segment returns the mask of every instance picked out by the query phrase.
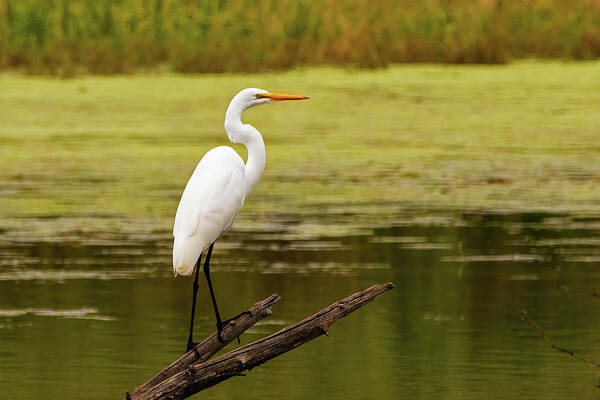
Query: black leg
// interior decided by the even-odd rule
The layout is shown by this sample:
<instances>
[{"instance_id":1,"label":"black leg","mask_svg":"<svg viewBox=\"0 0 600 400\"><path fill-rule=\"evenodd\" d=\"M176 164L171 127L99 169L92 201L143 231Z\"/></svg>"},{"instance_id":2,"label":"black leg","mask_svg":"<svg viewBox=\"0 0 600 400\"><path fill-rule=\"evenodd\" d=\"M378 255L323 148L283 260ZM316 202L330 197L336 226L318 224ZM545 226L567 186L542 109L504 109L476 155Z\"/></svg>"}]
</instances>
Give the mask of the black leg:
<instances>
[{"instance_id":1,"label":"black leg","mask_svg":"<svg viewBox=\"0 0 600 400\"><path fill-rule=\"evenodd\" d=\"M221 336L220 336L224 325L230 321L239 317L244 314L249 314L249 311L245 311L241 313L236 316L225 321L222 321L220 315L216 301L212 284L210 277L210 260L214 243L209 247L205 261L204 266L204 272L208 285L215 314L217 325L217 337L219 341L222 341ZM239 337L237 337L238 345L240 342Z\"/></svg>"},{"instance_id":2,"label":"black leg","mask_svg":"<svg viewBox=\"0 0 600 400\"><path fill-rule=\"evenodd\" d=\"M204 265L204 272L209 289L214 310L216 319L217 327L218 334L217 335L218 339L221 340L220 335L223 327L223 323L221 319L220 315L216 301L210 277L210 269L209 265L213 247L214 243L210 245L208 250Z\"/></svg>"},{"instance_id":3,"label":"black leg","mask_svg":"<svg viewBox=\"0 0 600 400\"><path fill-rule=\"evenodd\" d=\"M201 253L196 265L196 270L195 279L193 285L193 293L192 308L191 315L190 328L187 346L186 352L191 350L196 344L192 341L193 333L193 328L195 312L196 301L197 293L199 287L198 280L200 264L202 255Z\"/></svg>"}]
</instances>

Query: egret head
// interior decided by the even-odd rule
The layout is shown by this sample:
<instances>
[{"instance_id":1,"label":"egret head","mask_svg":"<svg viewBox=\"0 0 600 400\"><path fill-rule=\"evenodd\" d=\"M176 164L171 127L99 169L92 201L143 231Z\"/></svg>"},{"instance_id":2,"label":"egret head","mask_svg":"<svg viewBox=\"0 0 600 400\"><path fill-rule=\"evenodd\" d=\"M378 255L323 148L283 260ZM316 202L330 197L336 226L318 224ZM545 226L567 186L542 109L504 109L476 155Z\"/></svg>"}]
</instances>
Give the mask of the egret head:
<instances>
[{"instance_id":1,"label":"egret head","mask_svg":"<svg viewBox=\"0 0 600 400\"><path fill-rule=\"evenodd\" d=\"M273 102L288 100L301 100L308 99L308 97L299 95L276 93L271 93L261 89L253 88L247 88L239 92L231 101L226 113L225 122L225 130L227 131L230 141L234 143L247 143L249 139L253 134L252 132L258 133L255 128L241 123L241 117L244 110L256 106Z\"/></svg>"},{"instance_id":2,"label":"egret head","mask_svg":"<svg viewBox=\"0 0 600 400\"><path fill-rule=\"evenodd\" d=\"M247 88L239 92L232 100L231 104L237 103L243 110L259 105L280 101L289 100L301 100L308 99L308 97L299 95L278 93L271 93L261 89L253 88Z\"/></svg>"}]
</instances>

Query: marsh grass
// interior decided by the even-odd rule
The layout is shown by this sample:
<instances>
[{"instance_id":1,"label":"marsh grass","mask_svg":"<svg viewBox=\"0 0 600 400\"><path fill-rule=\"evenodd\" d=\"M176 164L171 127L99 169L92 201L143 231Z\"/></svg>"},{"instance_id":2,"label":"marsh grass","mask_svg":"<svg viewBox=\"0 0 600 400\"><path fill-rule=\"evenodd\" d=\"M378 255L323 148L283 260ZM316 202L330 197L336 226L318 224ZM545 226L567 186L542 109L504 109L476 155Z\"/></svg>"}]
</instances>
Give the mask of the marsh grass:
<instances>
[{"instance_id":1,"label":"marsh grass","mask_svg":"<svg viewBox=\"0 0 600 400\"><path fill-rule=\"evenodd\" d=\"M570 63L545 63L529 62L500 66L393 66L384 70L353 72L328 67L283 73L202 75L158 74L111 77L87 76L66 80L8 74L0 75L0 219L5 227L33 214L51 222L55 218L88 218L78 229L99 229L95 224L108 224L107 229L126 229L122 216L144 218L168 232L181 193L197 162L209 148L229 143L223 129L224 112L231 96L245 86L303 93L311 97L310 101L277 104L249 110L244 117L263 133L267 148L267 167L262 180L248 200L236 224L237 230L261 222L261 215L308 215L356 213L372 221L385 218L400 207L432 209L599 212L600 178L598 132L600 125L600 64L596 62ZM244 147L234 146L245 157Z\"/></svg>"},{"instance_id":2,"label":"marsh grass","mask_svg":"<svg viewBox=\"0 0 600 400\"><path fill-rule=\"evenodd\" d=\"M35 73L50 73L68 76L81 71L96 73L120 73L163 66L181 72L220 72L227 71L250 72L285 69L300 65L338 64L362 67L379 67L398 62L503 63L513 58L532 57L588 59L600 56L600 3L595 0L575 0L567 2L560 0L425 0L421 1L363 0L287 0L283 1L223 0L186 1L182 0L104 0L3 0L0 4L0 68L18 68Z\"/></svg>"}]
</instances>

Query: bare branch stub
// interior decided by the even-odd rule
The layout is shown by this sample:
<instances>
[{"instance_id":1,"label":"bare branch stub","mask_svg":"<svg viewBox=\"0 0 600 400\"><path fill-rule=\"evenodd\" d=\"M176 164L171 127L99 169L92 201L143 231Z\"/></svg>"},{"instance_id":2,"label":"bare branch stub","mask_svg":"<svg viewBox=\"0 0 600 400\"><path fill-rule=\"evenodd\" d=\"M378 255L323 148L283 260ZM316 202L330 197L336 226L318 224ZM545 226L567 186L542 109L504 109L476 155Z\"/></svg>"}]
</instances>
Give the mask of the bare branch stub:
<instances>
[{"instance_id":1,"label":"bare branch stub","mask_svg":"<svg viewBox=\"0 0 600 400\"><path fill-rule=\"evenodd\" d=\"M588 357L582 356L578 354L573 351L560 346L555 344L552 340L542 329L537 323L536 321L531 318L529 314L525 309L520 312L522 319L527 321L533 326L540 336L543 339L547 342L549 346L560 352L567 354L576 359L585 363L594 368L600 369L600 363L597 361Z\"/></svg>"},{"instance_id":2,"label":"bare branch stub","mask_svg":"<svg viewBox=\"0 0 600 400\"><path fill-rule=\"evenodd\" d=\"M155 400L162 399L181 400L232 377L241 375L243 371L248 370L301 345L325 333L334 322L361 307L371 301L377 296L393 288L393 284L388 283L381 285L375 285L339 301L309 317L295 324L285 328L265 338L261 339L222 355L212 360L195 362L184 370L162 381L139 395L132 393L132 400Z\"/></svg>"},{"instance_id":3,"label":"bare branch stub","mask_svg":"<svg viewBox=\"0 0 600 400\"><path fill-rule=\"evenodd\" d=\"M600 298L600 293L596 292L597 291L589 292L588 292L572 289L564 284L557 282L556 281L555 286L556 286L570 295L575 295L588 296L598 298Z\"/></svg>"},{"instance_id":4,"label":"bare branch stub","mask_svg":"<svg viewBox=\"0 0 600 400\"><path fill-rule=\"evenodd\" d=\"M281 299L280 295L274 294L267 298L254 304L246 313L242 313L236 318L230 321L223 329L220 341L216 332L199 343L191 350L162 370L145 383L134 390L128 395L133 399L139 398L144 393L159 383L184 370L194 363L202 362L207 360L240 335L259 321L272 314L271 307Z\"/></svg>"}]
</instances>

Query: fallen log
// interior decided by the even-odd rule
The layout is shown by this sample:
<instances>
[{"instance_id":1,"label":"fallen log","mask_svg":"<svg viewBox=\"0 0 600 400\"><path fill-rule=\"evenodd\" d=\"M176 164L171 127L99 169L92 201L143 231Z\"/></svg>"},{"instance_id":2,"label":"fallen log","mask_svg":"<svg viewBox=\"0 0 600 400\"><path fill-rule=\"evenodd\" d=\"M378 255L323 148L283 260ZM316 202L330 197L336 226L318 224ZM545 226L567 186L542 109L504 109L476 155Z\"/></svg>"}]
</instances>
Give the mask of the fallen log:
<instances>
[{"instance_id":1,"label":"fallen log","mask_svg":"<svg viewBox=\"0 0 600 400\"><path fill-rule=\"evenodd\" d=\"M272 313L271 307L281 299L280 295L274 294L267 298L256 303L246 311L230 321L223 328L220 340L217 337L217 331L199 343L191 350L182 355L181 357L162 370L142 385L138 387L129 394L130 397L137 398L154 386L168 378L184 370L190 365L197 362L202 362L207 360L236 338L259 321Z\"/></svg>"},{"instance_id":2,"label":"fallen log","mask_svg":"<svg viewBox=\"0 0 600 400\"><path fill-rule=\"evenodd\" d=\"M334 322L361 307L372 300L377 296L393 288L392 282L381 285L375 285L338 301L309 317L293 325L287 327L271 335L231 351L213 359L202 357L191 356L194 350L186 354L146 383L127 395L128 400L153 400L164 399L177 400L184 399L200 391L215 385L234 376L241 376L243 371L248 370L301 345L323 334L327 334L328 329ZM210 337L197 346L195 350L204 355L201 347ZM177 363L183 359L188 361ZM187 362L195 357L194 361Z\"/></svg>"}]
</instances>

